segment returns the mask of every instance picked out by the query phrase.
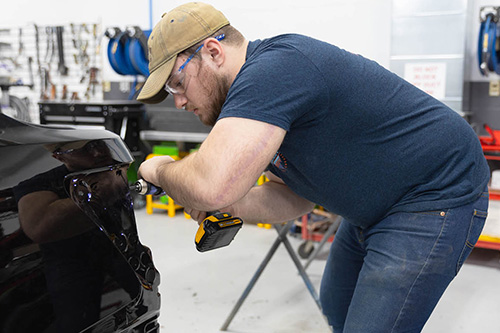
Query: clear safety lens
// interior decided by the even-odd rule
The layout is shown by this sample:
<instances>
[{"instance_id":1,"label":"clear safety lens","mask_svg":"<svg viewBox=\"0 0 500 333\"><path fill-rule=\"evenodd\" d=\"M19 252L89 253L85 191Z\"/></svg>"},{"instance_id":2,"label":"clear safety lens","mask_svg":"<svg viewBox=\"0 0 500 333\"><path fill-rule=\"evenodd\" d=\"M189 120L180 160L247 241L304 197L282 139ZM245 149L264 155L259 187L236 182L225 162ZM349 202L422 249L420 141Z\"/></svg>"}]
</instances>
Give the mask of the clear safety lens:
<instances>
[{"instance_id":1,"label":"clear safety lens","mask_svg":"<svg viewBox=\"0 0 500 333\"><path fill-rule=\"evenodd\" d=\"M183 71L179 71L170 77L167 81L165 86L165 90L169 93L172 94L184 94L186 90L188 81L189 81L189 75L188 75Z\"/></svg>"}]
</instances>

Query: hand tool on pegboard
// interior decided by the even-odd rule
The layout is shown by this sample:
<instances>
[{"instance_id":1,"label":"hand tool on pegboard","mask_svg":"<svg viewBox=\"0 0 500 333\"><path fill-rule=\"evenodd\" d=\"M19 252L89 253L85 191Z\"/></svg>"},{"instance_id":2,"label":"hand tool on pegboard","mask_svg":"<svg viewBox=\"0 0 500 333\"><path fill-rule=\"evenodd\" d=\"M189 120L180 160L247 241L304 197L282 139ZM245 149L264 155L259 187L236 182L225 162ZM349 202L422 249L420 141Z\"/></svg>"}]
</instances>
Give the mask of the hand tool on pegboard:
<instances>
[{"instance_id":1,"label":"hand tool on pegboard","mask_svg":"<svg viewBox=\"0 0 500 333\"><path fill-rule=\"evenodd\" d=\"M62 26L57 26L56 29L56 34L58 51L59 61L58 69L59 73L63 76L67 76L68 74L68 68L65 64L64 51L64 27Z\"/></svg>"}]
</instances>

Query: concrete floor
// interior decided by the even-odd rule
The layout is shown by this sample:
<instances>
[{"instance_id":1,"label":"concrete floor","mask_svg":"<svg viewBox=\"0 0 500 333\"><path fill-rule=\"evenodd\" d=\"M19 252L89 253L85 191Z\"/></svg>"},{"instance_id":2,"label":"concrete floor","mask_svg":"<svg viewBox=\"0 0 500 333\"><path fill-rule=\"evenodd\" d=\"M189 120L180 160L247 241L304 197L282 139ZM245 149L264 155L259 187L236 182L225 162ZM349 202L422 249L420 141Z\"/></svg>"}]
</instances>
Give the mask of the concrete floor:
<instances>
[{"instance_id":1,"label":"concrete floor","mask_svg":"<svg viewBox=\"0 0 500 333\"><path fill-rule=\"evenodd\" d=\"M147 215L144 208L135 211L141 241L152 249L155 264L161 275L162 306L160 320L161 332L191 333L200 332L205 333L218 332L273 243L277 235L274 229L267 230L253 225L244 225L229 247L203 253L197 252L193 241L198 226L195 221L187 220L180 211L175 218L169 218L165 211L157 210L151 215ZM281 245L243 305L229 326L228 331L242 333L270 333L331 332L306 288L284 246ZM500 332L500 252L476 248L444 295L424 329L423 333ZM326 245L324 250L307 270L309 277L318 292L328 249ZM500 216L500 204L490 210L489 220ZM295 249L302 243L301 238L288 238Z\"/></svg>"}]
</instances>

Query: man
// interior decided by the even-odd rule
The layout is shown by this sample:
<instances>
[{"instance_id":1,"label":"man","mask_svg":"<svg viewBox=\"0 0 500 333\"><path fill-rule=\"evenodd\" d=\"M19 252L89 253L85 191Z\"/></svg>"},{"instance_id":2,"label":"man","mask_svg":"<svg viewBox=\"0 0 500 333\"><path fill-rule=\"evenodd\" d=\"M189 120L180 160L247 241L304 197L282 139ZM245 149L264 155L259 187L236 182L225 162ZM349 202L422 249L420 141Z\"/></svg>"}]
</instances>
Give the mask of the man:
<instances>
[{"instance_id":1,"label":"man","mask_svg":"<svg viewBox=\"0 0 500 333\"><path fill-rule=\"evenodd\" d=\"M221 210L230 212L246 221L279 222L293 219L309 211L317 204L346 218L335 237L322 281L320 297L323 310L335 332L419 332L446 288L470 253L484 225L488 204L487 184L489 179L488 168L475 133L458 114L430 96L373 62L323 42L299 35L285 35L249 42L214 7L201 3L188 3L164 15L149 38L150 74L138 99L147 103L158 103L171 93L178 108L193 112L213 129L197 153L177 162L167 157L152 158L141 165L139 173L144 179L160 186L199 222L205 217L205 211ZM268 168L271 181L255 188L256 180Z\"/></svg>"}]
</instances>

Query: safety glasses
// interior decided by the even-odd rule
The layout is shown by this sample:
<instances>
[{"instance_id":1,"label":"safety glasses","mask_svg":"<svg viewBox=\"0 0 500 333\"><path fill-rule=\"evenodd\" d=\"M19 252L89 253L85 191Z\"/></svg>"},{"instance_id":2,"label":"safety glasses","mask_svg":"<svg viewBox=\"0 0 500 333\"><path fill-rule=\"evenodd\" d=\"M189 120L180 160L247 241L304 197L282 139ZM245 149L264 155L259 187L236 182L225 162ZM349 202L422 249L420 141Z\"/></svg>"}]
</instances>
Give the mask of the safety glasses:
<instances>
[{"instance_id":1,"label":"safety glasses","mask_svg":"<svg viewBox=\"0 0 500 333\"><path fill-rule=\"evenodd\" d=\"M200 50L204 44L202 44L196 49L194 53L190 55L187 59L179 68L176 72L169 77L165 85L165 90L170 94L183 94L186 92L190 78L190 75L183 71L186 66L192 59ZM225 38L224 33L213 38L219 41Z\"/></svg>"}]
</instances>

